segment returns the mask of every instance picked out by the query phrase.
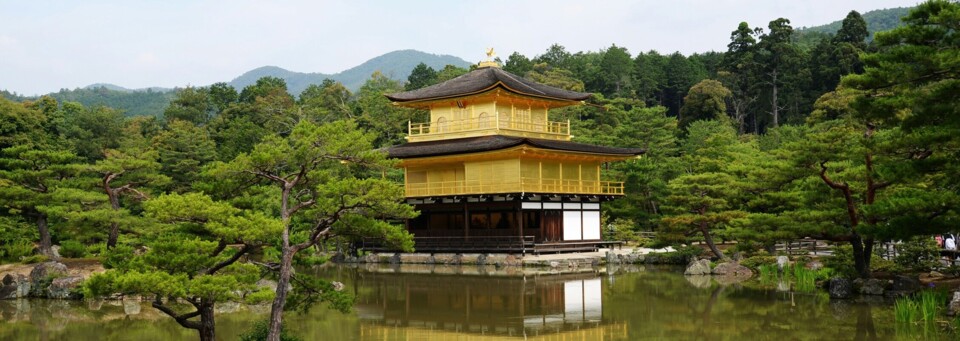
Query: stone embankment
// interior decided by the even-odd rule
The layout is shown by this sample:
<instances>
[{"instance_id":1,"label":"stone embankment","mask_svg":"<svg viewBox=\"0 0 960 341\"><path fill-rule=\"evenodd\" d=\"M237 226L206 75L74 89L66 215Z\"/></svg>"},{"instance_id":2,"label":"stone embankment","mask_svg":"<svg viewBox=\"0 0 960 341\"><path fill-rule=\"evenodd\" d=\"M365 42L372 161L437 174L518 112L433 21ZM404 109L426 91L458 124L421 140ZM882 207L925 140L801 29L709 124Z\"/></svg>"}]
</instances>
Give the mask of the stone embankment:
<instances>
[{"instance_id":1,"label":"stone embankment","mask_svg":"<svg viewBox=\"0 0 960 341\"><path fill-rule=\"evenodd\" d=\"M603 250L596 252L556 254L525 254L463 253L373 253L357 257L338 255L333 258L334 262L345 263L378 264L416 264L439 265L473 265L503 267L577 268L592 267L609 264L686 264L688 257L677 254L672 248L660 249L641 249Z\"/></svg>"},{"instance_id":2,"label":"stone embankment","mask_svg":"<svg viewBox=\"0 0 960 341\"><path fill-rule=\"evenodd\" d=\"M63 263L50 261L35 265L27 276L17 272L6 273L0 280L0 299L37 298L70 299L80 299L79 286L87 276L75 272L71 273Z\"/></svg>"}]
</instances>

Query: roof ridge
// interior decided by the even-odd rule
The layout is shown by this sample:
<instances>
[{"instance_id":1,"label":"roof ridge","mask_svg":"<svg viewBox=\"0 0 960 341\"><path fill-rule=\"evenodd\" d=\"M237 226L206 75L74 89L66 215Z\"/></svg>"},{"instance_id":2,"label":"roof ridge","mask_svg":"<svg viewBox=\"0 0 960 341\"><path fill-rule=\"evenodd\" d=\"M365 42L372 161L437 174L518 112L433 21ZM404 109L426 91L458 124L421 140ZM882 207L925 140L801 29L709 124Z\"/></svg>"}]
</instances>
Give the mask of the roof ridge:
<instances>
[{"instance_id":1,"label":"roof ridge","mask_svg":"<svg viewBox=\"0 0 960 341\"><path fill-rule=\"evenodd\" d=\"M532 90L543 95L547 95L546 93L529 85L522 81L515 78L514 77L511 73L497 69L492 69L495 70L494 72L500 71L505 75L511 79Z\"/></svg>"}]
</instances>

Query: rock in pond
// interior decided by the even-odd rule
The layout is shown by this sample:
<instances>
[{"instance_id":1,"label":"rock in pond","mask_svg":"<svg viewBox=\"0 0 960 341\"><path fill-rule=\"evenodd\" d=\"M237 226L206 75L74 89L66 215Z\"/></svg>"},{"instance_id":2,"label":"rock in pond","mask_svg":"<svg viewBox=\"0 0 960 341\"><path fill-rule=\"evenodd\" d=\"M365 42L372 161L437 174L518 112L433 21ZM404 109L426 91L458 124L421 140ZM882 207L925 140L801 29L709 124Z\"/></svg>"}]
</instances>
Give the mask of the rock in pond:
<instances>
[{"instance_id":1,"label":"rock in pond","mask_svg":"<svg viewBox=\"0 0 960 341\"><path fill-rule=\"evenodd\" d=\"M783 272L785 267L789 265L790 262L788 257L786 256L779 256L777 257L777 261L778 271Z\"/></svg>"},{"instance_id":2,"label":"rock in pond","mask_svg":"<svg viewBox=\"0 0 960 341\"><path fill-rule=\"evenodd\" d=\"M54 278L66 276L67 274L67 266L58 262L50 261L36 265L31 271L29 276L31 284L31 294L36 297L45 297L47 287Z\"/></svg>"},{"instance_id":3,"label":"rock in pond","mask_svg":"<svg viewBox=\"0 0 960 341\"><path fill-rule=\"evenodd\" d=\"M701 260L695 260L690 263L684 273L686 275L710 275L711 273L710 261L705 259Z\"/></svg>"},{"instance_id":4,"label":"rock in pond","mask_svg":"<svg viewBox=\"0 0 960 341\"><path fill-rule=\"evenodd\" d=\"M76 290L84 280L84 278L80 276L69 276L67 277L54 278L47 290L47 297L54 299L78 299L82 297Z\"/></svg>"},{"instance_id":5,"label":"rock in pond","mask_svg":"<svg viewBox=\"0 0 960 341\"><path fill-rule=\"evenodd\" d=\"M712 271L712 274L715 275L732 276L739 277L751 277L753 274L752 270L738 263L734 262L726 262L718 264Z\"/></svg>"},{"instance_id":6,"label":"rock in pond","mask_svg":"<svg viewBox=\"0 0 960 341\"><path fill-rule=\"evenodd\" d=\"M864 280L860 279L855 280L855 286L859 286L859 293L865 295L884 295L885 289L886 281L878 279L872 278Z\"/></svg>"},{"instance_id":7,"label":"rock in pond","mask_svg":"<svg viewBox=\"0 0 960 341\"><path fill-rule=\"evenodd\" d=\"M852 293L852 285L850 281L845 278L840 278L838 277L830 279L829 284L829 295L831 299L846 299L851 297Z\"/></svg>"},{"instance_id":8,"label":"rock in pond","mask_svg":"<svg viewBox=\"0 0 960 341\"><path fill-rule=\"evenodd\" d=\"M950 316L955 316L960 315L960 291L955 291L951 300L948 305L948 309L947 314Z\"/></svg>"},{"instance_id":9,"label":"rock in pond","mask_svg":"<svg viewBox=\"0 0 960 341\"><path fill-rule=\"evenodd\" d=\"M27 277L21 274L6 274L0 282L0 300L24 298L28 297L31 287L31 283Z\"/></svg>"},{"instance_id":10,"label":"rock in pond","mask_svg":"<svg viewBox=\"0 0 960 341\"><path fill-rule=\"evenodd\" d=\"M909 294L920 290L922 286L920 282L917 278L903 275L897 275L893 280L891 291Z\"/></svg>"}]
</instances>

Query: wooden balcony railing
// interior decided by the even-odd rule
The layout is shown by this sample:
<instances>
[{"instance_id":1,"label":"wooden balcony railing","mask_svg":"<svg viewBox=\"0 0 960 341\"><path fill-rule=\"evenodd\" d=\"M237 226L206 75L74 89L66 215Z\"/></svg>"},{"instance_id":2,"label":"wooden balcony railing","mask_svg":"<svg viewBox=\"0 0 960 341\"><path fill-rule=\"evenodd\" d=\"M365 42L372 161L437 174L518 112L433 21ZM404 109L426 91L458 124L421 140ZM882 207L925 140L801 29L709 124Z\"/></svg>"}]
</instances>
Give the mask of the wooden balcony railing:
<instances>
[{"instance_id":1,"label":"wooden balcony railing","mask_svg":"<svg viewBox=\"0 0 960 341\"><path fill-rule=\"evenodd\" d=\"M534 178L522 178L518 181L485 182L477 180L467 180L419 183L408 183L405 188L407 197L454 195L485 194L526 192L533 193L589 194L624 195L624 183L613 181L579 180L548 179Z\"/></svg>"},{"instance_id":2,"label":"wooden balcony railing","mask_svg":"<svg viewBox=\"0 0 960 341\"><path fill-rule=\"evenodd\" d=\"M454 120L444 120L422 123L416 123L408 122L408 139L412 142L451 138L478 136L490 133L499 133L529 137L563 140L570 140L570 121L565 122L543 121L531 120L527 117L523 117L506 114L496 114L489 116L483 116L474 118Z\"/></svg>"}]
</instances>

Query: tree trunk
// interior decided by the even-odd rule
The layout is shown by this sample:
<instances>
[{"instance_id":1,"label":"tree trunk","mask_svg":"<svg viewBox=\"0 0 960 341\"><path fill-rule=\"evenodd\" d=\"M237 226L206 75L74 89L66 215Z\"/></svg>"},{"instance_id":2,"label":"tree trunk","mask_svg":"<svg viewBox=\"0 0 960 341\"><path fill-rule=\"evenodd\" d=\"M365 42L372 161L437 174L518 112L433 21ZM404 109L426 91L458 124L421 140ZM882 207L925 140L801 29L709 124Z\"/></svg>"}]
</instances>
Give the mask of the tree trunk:
<instances>
[{"instance_id":1,"label":"tree trunk","mask_svg":"<svg viewBox=\"0 0 960 341\"><path fill-rule=\"evenodd\" d=\"M116 245L119 233L119 223L115 222L112 222L111 225L106 246L109 249L113 249ZM118 211L120 207L118 194L107 188L107 192L111 206L114 211Z\"/></svg>"},{"instance_id":2,"label":"tree trunk","mask_svg":"<svg viewBox=\"0 0 960 341\"><path fill-rule=\"evenodd\" d=\"M772 86L772 99L771 97L772 106L773 126L775 128L779 126L779 114L778 97L777 72L775 69L772 74L773 79Z\"/></svg>"},{"instance_id":3,"label":"tree trunk","mask_svg":"<svg viewBox=\"0 0 960 341\"><path fill-rule=\"evenodd\" d=\"M279 341L282 322L282 315L284 308L286 298L288 294L288 287L290 282L290 278L292 274L292 265L293 251L290 246L284 247L281 259L280 271L275 298L272 304L271 311L269 331L267 341Z\"/></svg>"},{"instance_id":4,"label":"tree trunk","mask_svg":"<svg viewBox=\"0 0 960 341\"><path fill-rule=\"evenodd\" d=\"M53 257L52 248L52 240L48 226L46 214L42 213L37 213L36 220L37 225L40 237L39 246L40 253L48 257Z\"/></svg>"},{"instance_id":5,"label":"tree trunk","mask_svg":"<svg viewBox=\"0 0 960 341\"><path fill-rule=\"evenodd\" d=\"M201 341L215 341L215 330L214 307L214 303L202 303L200 307L200 325L198 331Z\"/></svg>"},{"instance_id":6,"label":"tree trunk","mask_svg":"<svg viewBox=\"0 0 960 341\"><path fill-rule=\"evenodd\" d=\"M853 248L854 265L857 273L861 278L871 278L872 274L870 268L871 259L874 242L872 238L863 238L857 234L854 234L853 238L851 238L850 242Z\"/></svg>"},{"instance_id":7,"label":"tree trunk","mask_svg":"<svg viewBox=\"0 0 960 341\"><path fill-rule=\"evenodd\" d=\"M701 225L699 228L703 235L706 243L713 253L720 259L724 259L725 257L721 251L716 246L711 235L706 227Z\"/></svg>"}]
</instances>

